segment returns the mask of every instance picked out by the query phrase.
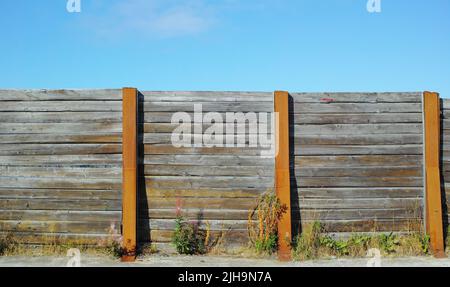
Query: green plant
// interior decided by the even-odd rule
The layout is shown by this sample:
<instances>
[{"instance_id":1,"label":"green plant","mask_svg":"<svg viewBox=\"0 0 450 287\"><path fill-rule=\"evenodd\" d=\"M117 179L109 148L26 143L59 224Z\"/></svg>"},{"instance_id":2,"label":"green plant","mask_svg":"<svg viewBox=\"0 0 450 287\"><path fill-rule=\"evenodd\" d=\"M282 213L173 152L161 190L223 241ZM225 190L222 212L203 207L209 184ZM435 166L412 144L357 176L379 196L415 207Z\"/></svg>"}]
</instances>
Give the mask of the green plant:
<instances>
[{"instance_id":1,"label":"green plant","mask_svg":"<svg viewBox=\"0 0 450 287\"><path fill-rule=\"evenodd\" d=\"M206 252L204 243L206 238L205 233L192 223L187 222L182 216L178 216L175 221L175 228L174 233L172 238L172 242L176 249L179 254L191 255L198 254L202 254Z\"/></svg>"},{"instance_id":2,"label":"green plant","mask_svg":"<svg viewBox=\"0 0 450 287\"><path fill-rule=\"evenodd\" d=\"M293 243L293 258L299 260L304 260L313 259L317 257L321 244L321 240L320 242L321 237L322 227L320 222L316 221L312 224L306 225L303 229L302 233L296 237Z\"/></svg>"},{"instance_id":3,"label":"green plant","mask_svg":"<svg viewBox=\"0 0 450 287\"><path fill-rule=\"evenodd\" d=\"M428 254L430 247L430 236L427 234L419 234L419 242L420 240L422 250L424 254Z\"/></svg>"},{"instance_id":4,"label":"green plant","mask_svg":"<svg viewBox=\"0 0 450 287\"><path fill-rule=\"evenodd\" d=\"M8 234L5 236L0 237L0 256L2 256L9 252L13 250L16 243L12 235L13 234Z\"/></svg>"},{"instance_id":5,"label":"green plant","mask_svg":"<svg viewBox=\"0 0 450 287\"><path fill-rule=\"evenodd\" d=\"M320 242L321 244L331 250L335 255L342 256L349 255L350 252L349 249L350 244L349 241L341 240L336 240L334 239L330 236L326 235L326 236L321 237Z\"/></svg>"},{"instance_id":6,"label":"green plant","mask_svg":"<svg viewBox=\"0 0 450 287\"><path fill-rule=\"evenodd\" d=\"M387 234L383 234L379 235L378 239L380 247L383 251L389 254L395 252L396 247L400 244L400 241L398 237L391 232L392 233Z\"/></svg>"},{"instance_id":7,"label":"green plant","mask_svg":"<svg viewBox=\"0 0 450 287\"><path fill-rule=\"evenodd\" d=\"M250 243L258 254L273 254L278 248L278 230L278 224L287 209L286 205L282 205L276 195L271 193L266 193L259 198L256 208L249 212L248 221L248 228ZM255 226L254 221L255 216L257 219L257 226Z\"/></svg>"}]
</instances>

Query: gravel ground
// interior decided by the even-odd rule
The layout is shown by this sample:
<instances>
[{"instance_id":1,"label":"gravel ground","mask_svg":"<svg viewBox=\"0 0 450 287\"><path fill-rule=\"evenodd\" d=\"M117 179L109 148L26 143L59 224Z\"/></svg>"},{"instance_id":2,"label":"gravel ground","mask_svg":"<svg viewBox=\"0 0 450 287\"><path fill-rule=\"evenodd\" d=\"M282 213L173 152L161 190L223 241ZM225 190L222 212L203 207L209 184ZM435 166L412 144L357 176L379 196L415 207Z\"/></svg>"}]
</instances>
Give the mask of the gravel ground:
<instances>
[{"instance_id":1,"label":"gravel ground","mask_svg":"<svg viewBox=\"0 0 450 287\"><path fill-rule=\"evenodd\" d=\"M319 260L303 262L295 262L281 263L273 259L254 259L223 257L179 256L151 256L143 258L139 258L135 263L122 263L118 260L107 257L87 255L81 255L80 267L365 267L368 260L363 258L357 259L341 259ZM50 256L36 257L12 256L10 257L0 257L0 267L65 267L70 259L69 257L48 257ZM435 259L431 257L412 257L408 258L381 258L381 266L388 267L450 267L450 258L442 259Z\"/></svg>"}]
</instances>

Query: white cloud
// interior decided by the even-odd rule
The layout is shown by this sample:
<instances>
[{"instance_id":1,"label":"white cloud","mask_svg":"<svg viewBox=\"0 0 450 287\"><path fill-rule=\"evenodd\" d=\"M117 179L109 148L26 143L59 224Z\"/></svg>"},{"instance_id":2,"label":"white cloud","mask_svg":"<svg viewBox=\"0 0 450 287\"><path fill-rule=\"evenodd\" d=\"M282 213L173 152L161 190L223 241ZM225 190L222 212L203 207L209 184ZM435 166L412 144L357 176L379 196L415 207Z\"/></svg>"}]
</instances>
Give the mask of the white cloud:
<instances>
[{"instance_id":1,"label":"white cloud","mask_svg":"<svg viewBox=\"0 0 450 287\"><path fill-rule=\"evenodd\" d=\"M90 28L102 34L113 36L119 33L138 33L143 36L155 35L160 36L179 36L197 34L206 31L211 28L215 21L214 16L214 9L207 2L207 0L129 0L125 1L97 0L95 13L90 13L84 9L85 13L89 13L87 20Z\"/></svg>"}]
</instances>

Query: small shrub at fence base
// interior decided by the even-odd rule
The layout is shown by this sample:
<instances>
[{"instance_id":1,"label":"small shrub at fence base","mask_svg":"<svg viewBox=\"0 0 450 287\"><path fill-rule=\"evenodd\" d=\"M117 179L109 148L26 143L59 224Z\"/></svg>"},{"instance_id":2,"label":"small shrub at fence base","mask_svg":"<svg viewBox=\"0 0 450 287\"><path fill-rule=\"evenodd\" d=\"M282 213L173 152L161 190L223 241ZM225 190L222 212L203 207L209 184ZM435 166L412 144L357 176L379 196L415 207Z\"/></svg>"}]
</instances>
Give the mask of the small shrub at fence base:
<instances>
[{"instance_id":1,"label":"small shrub at fence base","mask_svg":"<svg viewBox=\"0 0 450 287\"><path fill-rule=\"evenodd\" d=\"M426 234L419 232L414 232L404 235L396 235L392 233L384 234L353 234L347 239L336 239L327 234L321 223L317 221L304 227L301 235L297 236L293 243L292 249L294 260L307 260L331 257L365 257L369 249L374 248L381 250L384 256L420 256L429 254L429 245L430 237Z\"/></svg>"},{"instance_id":2,"label":"small shrub at fence base","mask_svg":"<svg viewBox=\"0 0 450 287\"><path fill-rule=\"evenodd\" d=\"M187 222L182 216L178 216L175 222L175 228L174 233L172 238L172 242L176 249L179 254L192 255L205 253L205 248L204 244L206 236L205 232L199 229L199 227L193 223Z\"/></svg>"},{"instance_id":3,"label":"small shrub at fence base","mask_svg":"<svg viewBox=\"0 0 450 287\"><path fill-rule=\"evenodd\" d=\"M2 256L8 253L9 252L14 248L15 244L14 238L13 238L12 234L9 234L5 236L0 236L0 256Z\"/></svg>"},{"instance_id":4,"label":"small shrub at fence base","mask_svg":"<svg viewBox=\"0 0 450 287\"><path fill-rule=\"evenodd\" d=\"M278 248L278 224L287 209L286 205L282 205L276 195L271 193L268 193L261 196L255 209L250 211L248 218L248 228L250 244L258 254L272 254L276 252ZM257 223L253 222L256 216Z\"/></svg>"}]
</instances>

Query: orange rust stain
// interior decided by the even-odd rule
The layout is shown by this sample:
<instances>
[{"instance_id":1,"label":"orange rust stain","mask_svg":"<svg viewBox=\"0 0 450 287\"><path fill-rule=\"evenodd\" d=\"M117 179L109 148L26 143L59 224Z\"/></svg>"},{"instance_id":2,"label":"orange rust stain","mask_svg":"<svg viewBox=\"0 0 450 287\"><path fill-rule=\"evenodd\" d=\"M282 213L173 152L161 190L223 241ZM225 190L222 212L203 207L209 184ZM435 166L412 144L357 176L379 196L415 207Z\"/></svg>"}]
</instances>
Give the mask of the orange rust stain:
<instances>
[{"instance_id":1,"label":"orange rust stain","mask_svg":"<svg viewBox=\"0 0 450 287\"><path fill-rule=\"evenodd\" d=\"M137 214L136 210L137 204L137 90L133 88L123 88L123 129L122 140L123 150L122 154L123 158L123 181L122 185L123 193L122 199L123 203L122 217L123 233L123 252L122 261L127 262L131 262L135 260L136 254L136 220Z\"/></svg>"},{"instance_id":2,"label":"orange rust stain","mask_svg":"<svg viewBox=\"0 0 450 287\"><path fill-rule=\"evenodd\" d=\"M278 225L278 231L279 245L278 256L279 260L284 261L291 260L291 249L290 245L292 239L290 189L289 151L289 96L288 92L276 91L274 95L274 110L278 115L276 123L276 131L278 139L277 141L278 145L276 149L277 151L275 162L275 183L276 193L282 205L285 205L287 208L286 212L283 216Z\"/></svg>"},{"instance_id":3,"label":"orange rust stain","mask_svg":"<svg viewBox=\"0 0 450 287\"><path fill-rule=\"evenodd\" d=\"M440 142L440 102L438 93L424 92L423 99L423 103L425 134L424 138L425 146L425 155L426 203L426 225L427 231L430 236L430 241L431 249L435 257L445 257L442 213L441 190L439 162Z\"/></svg>"}]
</instances>

